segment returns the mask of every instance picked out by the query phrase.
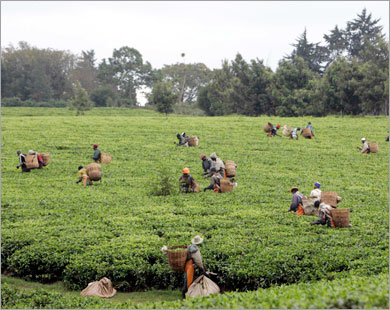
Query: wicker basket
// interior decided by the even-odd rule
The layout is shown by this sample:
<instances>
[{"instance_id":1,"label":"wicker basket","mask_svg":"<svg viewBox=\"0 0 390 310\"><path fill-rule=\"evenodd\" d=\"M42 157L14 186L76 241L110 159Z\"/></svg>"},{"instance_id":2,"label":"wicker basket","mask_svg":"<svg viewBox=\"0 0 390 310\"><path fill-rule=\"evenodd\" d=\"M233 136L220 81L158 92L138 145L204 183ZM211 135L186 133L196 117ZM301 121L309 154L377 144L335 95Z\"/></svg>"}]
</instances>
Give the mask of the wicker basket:
<instances>
[{"instance_id":1,"label":"wicker basket","mask_svg":"<svg viewBox=\"0 0 390 310\"><path fill-rule=\"evenodd\" d=\"M109 164L112 160L112 156L111 155L106 153L102 153L101 156L101 162L105 164Z\"/></svg>"},{"instance_id":2,"label":"wicker basket","mask_svg":"<svg viewBox=\"0 0 390 310\"><path fill-rule=\"evenodd\" d=\"M338 193L333 191L323 191L321 194L321 202L325 202L324 203L329 205L335 208L337 208L337 201Z\"/></svg>"},{"instance_id":3,"label":"wicker basket","mask_svg":"<svg viewBox=\"0 0 390 310\"><path fill-rule=\"evenodd\" d=\"M95 163L91 163L86 166L87 173L89 177L90 177L92 181L98 181L100 180L102 175L101 171L101 167L99 164Z\"/></svg>"},{"instance_id":4,"label":"wicker basket","mask_svg":"<svg viewBox=\"0 0 390 310\"><path fill-rule=\"evenodd\" d=\"M375 153L377 153L379 151L379 147L377 142L371 142L369 143L368 143L370 151L370 152Z\"/></svg>"},{"instance_id":5,"label":"wicker basket","mask_svg":"<svg viewBox=\"0 0 390 310\"><path fill-rule=\"evenodd\" d=\"M27 155L25 158L25 164L27 168L28 169L39 168L39 164L37 155Z\"/></svg>"},{"instance_id":6,"label":"wicker basket","mask_svg":"<svg viewBox=\"0 0 390 310\"><path fill-rule=\"evenodd\" d=\"M194 182L195 184L193 191L195 193L199 193L200 191L200 184L196 182Z\"/></svg>"},{"instance_id":7,"label":"wicker basket","mask_svg":"<svg viewBox=\"0 0 390 310\"><path fill-rule=\"evenodd\" d=\"M336 227L349 227L350 221L350 210L348 209L336 209L334 210L330 210L331 215L333 220Z\"/></svg>"},{"instance_id":8,"label":"wicker basket","mask_svg":"<svg viewBox=\"0 0 390 310\"><path fill-rule=\"evenodd\" d=\"M290 136L293 130L293 127L286 125L284 125L283 128L282 134L286 136Z\"/></svg>"},{"instance_id":9,"label":"wicker basket","mask_svg":"<svg viewBox=\"0 0 390 310\"><path fill-rule=\"evenodd\" d=\"M306 128L302 129L302 133L301 131L302 136L307 137L311 136L311 129L309 128Z\"/></svg>"},{"instance_id":10,"label":"wicker basket","mask_svg":"<svg viewBox=\"0 0 390 310\"><path fill-rule=\"evenodd\" d=\"M199 138L198 136L191 136L190 138L189 136L188 142L189 146L198 146Z\"/></svg>"},{"instance_id":11,"label":"wicker basket","mask_svg":"<svg viewBox=\"0 0 390 310\"><path fill-rule=\"evenodd\" d=\"M50 153L48 152L44 152L40 154L42 156L43 162L43 166L47 166L50 162Z\"/></svg>"},{"instance_id":12,"label":"wicker basket","mask_svg":"<svg viewBox=\"0 0 390 310\"><path fill-rule=\"evenodd\" d=\"M227 192L232 192L233 190L233 183L231 183L229 178L221 178L220 181L220 188L222 193Z\"/></svg>"},{"instance_id":13,"label":"wicker basket","mask_svg":"<svg viewBox=\"0 0 390 310\"><path fill-rule=\"evenodd\" d=\"M236 168L237 166L233 160L226 160L225 165L226 173L227 177L234 177L236 174Z\"/></svg>"},{"instance_id":14,"label":"wicker basket","mask_svg":"<svg viewBox=\"0 0 390 310\"><path fill-rule=\"evenodd\" d=\"M167 253L168 261L169 265L172 270L180 271L184 270L185 264L187 259L188 249L186 246L170 246L172 247L168 247ZM184 250L178 251L180 250L174 251L172 250L176 249L180 249L180 248Z\"/></svg>"},{"instance_id":15,"label":"wicker basket","mask_svg":"<svg viewBox=\"0 0 390 310\"><path fill-rule=\"evenodd\" d=\"M264 132L270 132L273 127L272 123L268 122L264 127Z\"/></svg>"}]
</instances>

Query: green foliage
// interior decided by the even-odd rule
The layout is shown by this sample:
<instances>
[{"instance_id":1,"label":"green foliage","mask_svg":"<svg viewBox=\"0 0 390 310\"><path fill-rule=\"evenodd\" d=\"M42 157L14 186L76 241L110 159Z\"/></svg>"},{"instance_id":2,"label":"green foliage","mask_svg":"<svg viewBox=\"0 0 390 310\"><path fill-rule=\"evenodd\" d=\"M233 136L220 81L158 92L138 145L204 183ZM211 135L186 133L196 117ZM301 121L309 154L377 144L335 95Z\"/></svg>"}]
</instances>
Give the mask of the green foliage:
<instances>
[{"instance_id":1,"label":"green foliage","mask_svg":"<svg viewBox=\"0 0 390 310\"><path fill-rule=\"evenodd\" d=\"M1 105L4 107L47 107L60 108L67 107L69 103L63 100L59 100L51 99L47 101L37 102L33 100L27 100L23 101L21 100L17 97L12 97L10 98L5 98L1 100Z\"/></svg>"},{"instance_id":2,"label":"green foliage","mask_svg":"<svg viewBox=\"0 0 390 310\"><path fill-rule=\"evenodd\" d=\"M90 95L90 98L94 103L96 107L99 107L114 106L117 99L117 96L114 90L109 86L102 86L92 91Z\"/></svg>"},{"instance_id":3,"label":"green foliage","mask_svg":"<svg viewBox=\"0 0 390 310\"><path fill-rule=\"evenodd\" d=\"M70 101L69 106L70 109L74 109L78 110L76 115L80 115L79 114L83 115L85 110L86 111L91 110L93 106L93 102L90 101L87 91L83 88L82 87L79 81L78 81L73 85L74 97L74 98Z\"/></svg>"},{"instance_id":4,"label":"green foliage","mask_svg":"<svg viewBox=\"0 0 390 310\"><path fill-rule=\"evenodd\" d=\"M160 171L158 177L157 175L154 181L155 182L152 188L151 194L153 195L160 196L164 196L171 195L175 189L172 183L173 183L172 177L170 174L168 169L164 169Z\"/></svg>"},{"instance_id":5,"label":"green foliage","mask_svg":"<svg viewBox=\"0 0 390 310\"><path fill-rule=\"evenodd\" d=\"M167 114L173 112L173 107L176 101L177 96L174 92L173 86L170 83L166 82L157 82L153 87L152 93L150 94L149 101L150 104L154 105L158 112Z\"/></svg>"}]
</instances>

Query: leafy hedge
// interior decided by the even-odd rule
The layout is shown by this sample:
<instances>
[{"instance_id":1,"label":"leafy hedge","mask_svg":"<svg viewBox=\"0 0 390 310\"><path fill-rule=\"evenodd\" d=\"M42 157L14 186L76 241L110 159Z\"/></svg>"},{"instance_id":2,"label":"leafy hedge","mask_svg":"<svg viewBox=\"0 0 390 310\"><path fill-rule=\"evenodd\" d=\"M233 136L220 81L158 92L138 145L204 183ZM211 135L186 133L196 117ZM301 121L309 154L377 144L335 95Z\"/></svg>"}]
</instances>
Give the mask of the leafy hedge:
<instances>
[{"instance_id":1,"label":"leafy hedge","mask_svg":"<svg viewBox=\"0 0 390 310\"><path fill-rule=\"evenodd\" d=\"M1 101L1 105L4 107L48 107L63 108L68 106L68 102L63 100L59 100L51 99L48 101L37 102L33 100L28 100L22 101L20 98L16 97L11 97L9 98L2 98Z\"/></svg>"}]
</instances>

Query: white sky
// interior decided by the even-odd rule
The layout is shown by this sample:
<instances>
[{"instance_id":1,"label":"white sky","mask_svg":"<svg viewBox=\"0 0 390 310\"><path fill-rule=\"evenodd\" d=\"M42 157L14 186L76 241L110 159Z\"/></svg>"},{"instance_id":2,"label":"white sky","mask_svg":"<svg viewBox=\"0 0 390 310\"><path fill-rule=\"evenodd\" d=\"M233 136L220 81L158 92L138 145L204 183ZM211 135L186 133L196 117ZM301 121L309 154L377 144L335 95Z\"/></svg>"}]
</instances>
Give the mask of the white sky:
<instances>
[{"instance_id":1,"label":"white sky","mask_svg":"<svg viewBox=\"0 0 390 310\"><path fill-rule=\"evenodd\" d=\"M220 1L209 2L147 1L99 1L1 1L1 41L2 47L22 41L26 41L35 47L67 50L79 54L84 50L94 49L98 61L111 56L114 48L119 48L126 45L137 49L154 68L160 68L165 64L171 64L182 61L180 55L183 51L186 55L185 62L203 62L210 68L220 68L223 59L232 60L239 51L247 61L258 57L275 70L280 59L293 50L291 45L306 27L308 39L312 42L323 42L323 35L333 29L336 23L341 29L365 7L374 19L380 18L387 37L389 32L389 1L277 1L238 2Z\"/></svg>"}]
</instances>

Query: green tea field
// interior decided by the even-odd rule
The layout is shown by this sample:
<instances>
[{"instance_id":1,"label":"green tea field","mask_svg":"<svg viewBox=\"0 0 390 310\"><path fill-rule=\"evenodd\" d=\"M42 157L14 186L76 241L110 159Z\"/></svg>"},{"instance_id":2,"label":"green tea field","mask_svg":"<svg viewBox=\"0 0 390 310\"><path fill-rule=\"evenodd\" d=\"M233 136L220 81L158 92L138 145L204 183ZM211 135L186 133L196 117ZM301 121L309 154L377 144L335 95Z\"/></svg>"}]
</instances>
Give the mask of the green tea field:
<instances>
[{"instance_id":1,"label":"green tea field","mask_svg":"<svg viewBox=\"0 0 390 310\"><path fill-rule=\"evenodd\" d=\"M152 111L137 109L96 108L79 117L67 109L29 108L2 108L1 155L2 190L1 209L1 254L2 272L9 276L45 283L60 281L70 290L80 291L91 282L107 276L119 292L158 290L181 290L183 274L170 269L165 255L161 253L161 246L189 244L192 237L198 234L204 238L201 250L206 269L218 274L212 279L227 293L204 298L139 304L130 301L112 306L111 301L77 297L67 299L58 294L41 290L26 292L8 283L2 286L2 308L9 308L315 308L388 308L389 238L389 144L385 140L388 135L389 117L305 117L297 118L232 116L220 117L165 116ZM298 216L288 211L291 201L290 187L295 186L308 197L315 181L321 182L321 190L337 191L343 199L338 208L350 208L351 228L331 228L310 224L316 217ZM179 194L178 180L184 167L188 167L202 189L210 184L202 175L200 154L210 155L213 151L223 160L234 160L237 165L237 186L232 193L216 194L210 191L193 194ZM92 143L98 143L100 151L113 155L112 164L102 164L102 181L87 187L77 184L77 166L91 163ZM268 138L262 129L268 121L280 125L304 126L311 120L316 135L314 140L291 140L284 136ZM17 149L26 153L31 149L40 152L50 152L51 162L47 167L22 174L18 168ZM176 134L184 131L189 135L200 136L199 147L175 147ZM169 175L175 192L167 196L156 196L155 190L164 175ZM357 150L362 138L379 143L379 153L363 155Z\"/></svg>"}]
</instances>

